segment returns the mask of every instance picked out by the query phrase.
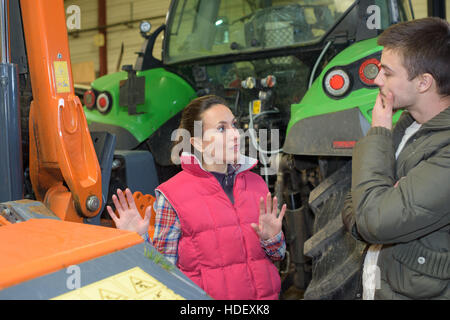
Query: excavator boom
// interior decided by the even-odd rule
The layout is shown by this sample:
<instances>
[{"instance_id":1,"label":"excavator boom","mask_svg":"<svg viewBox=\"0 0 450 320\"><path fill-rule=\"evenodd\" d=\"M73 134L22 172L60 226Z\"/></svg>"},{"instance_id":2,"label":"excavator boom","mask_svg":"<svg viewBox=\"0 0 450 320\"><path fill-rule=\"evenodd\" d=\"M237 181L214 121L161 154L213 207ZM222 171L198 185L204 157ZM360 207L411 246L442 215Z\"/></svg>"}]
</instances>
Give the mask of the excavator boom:
<instances>
[{"instance_id":1,"label":"excavator boom","mask_svg":"<svg viewBox=\"0 0 450 320\"><path fill-rule=\"evenodd\" d=\"M30 109L29 125L30 139L30 177L37 200L42 201L62 220L81 222L83 218L90 218L97 215L101 207L101 171L88 128L81 102L74 92L70 56L63 1L59 0L20 0L22 19L26 45L33 97Z\"/></svg>"}]
</instances>

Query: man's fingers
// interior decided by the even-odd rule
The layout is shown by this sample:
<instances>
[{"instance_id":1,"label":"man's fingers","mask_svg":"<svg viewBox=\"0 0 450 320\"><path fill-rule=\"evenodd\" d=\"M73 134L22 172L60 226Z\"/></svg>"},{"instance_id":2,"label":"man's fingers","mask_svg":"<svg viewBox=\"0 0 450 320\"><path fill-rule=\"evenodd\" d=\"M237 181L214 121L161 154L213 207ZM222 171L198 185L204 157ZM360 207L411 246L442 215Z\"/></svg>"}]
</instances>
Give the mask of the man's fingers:
<instances>
[{"instance_id":1,"label":"man's fingers","mask_svg":"<svg viewBox=\"0 0 450 320\"><path fill-rule=\"evenodd\" d=\"M393 106L393 96L391 92L388 92L387 94L382 97L382 102L383 108L385 112L392 112Z\"/></svg>"},{"instance_id":2,"label":"man's fingers","mask_svg":"<svg viewBox=\"0 0 450 320\"><path fill-rule=\"evenodd\" d=\"M383 93L381 91L378 93L374 107L372 111L372 127L384 127L390 130L392 129L392 119L393 101L393 97L392 93L388 91Z\"/></svg>"},{"instance_id":3,"label":"man's fingers","mask_svg":"<svg viewBox=\"0 0 450 320\"><path fill-rule=\"evenodd\" d=\"M382 95L381 91L380 91L377 96L376 99L374 107L374 109L379 108L383 109L384 107Z\"/></svg>"},{"instance_id":4,"label":"man's fingers","mask_svg":"<svg viewBox=\"0 0 450 320\"><path fill-rule=\"evenodd\" d=\"M118 219L119 220L117 216L116 216L114 212L110 206L107 206L107 210L109 214L115 223L117 224Z\"/></svg>"},{"instance_id":5,"label":"man's fingers","mask_svg":"<svg viewBox=\"0 0 450 320\"><path fill-rule=\"evenodd\" d=\"M388 92L386 97L385 106L388 110L392 110L393 108L394 101L394 97L392 93L393 92Z\"/></svg>"}]
</instances>

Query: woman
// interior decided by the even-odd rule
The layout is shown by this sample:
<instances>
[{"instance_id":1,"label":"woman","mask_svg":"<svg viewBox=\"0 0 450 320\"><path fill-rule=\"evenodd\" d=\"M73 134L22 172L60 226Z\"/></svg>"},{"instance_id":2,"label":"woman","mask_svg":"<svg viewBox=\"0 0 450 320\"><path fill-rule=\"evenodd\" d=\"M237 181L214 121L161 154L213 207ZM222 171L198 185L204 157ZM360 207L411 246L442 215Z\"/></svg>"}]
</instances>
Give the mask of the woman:
<instances>
[{"instance_id":1,"label":"woman","mask_svg":"<svg viewBox=\"0 0 450 320\"><path fill-rule=\"evenodd\" d=\"M189 134L189 146L193 145L194 153L183 152L180 157L182 171L161 185L156 190L156 221L153 245L193 281L214 299L278 299L280 288L280 278L277 270L271 260L281 260L285 253L285 241L281 228L286 206L285 204L277 217L278 202L276 198L272 199L264 180L250 170L257 164L257 160L240 154L240 137L235 118L223 99L216 96L205 96L193 100L183 111L180 128L184 132ZM107 209L118 228L135 231L146 237L151 208L147 208L144 220L140 217L133 200L131 192L128 188L124 193L120 190L113 197L113 201L121 217L117 217L109 205Z\"/></svg>"}]
</instances>

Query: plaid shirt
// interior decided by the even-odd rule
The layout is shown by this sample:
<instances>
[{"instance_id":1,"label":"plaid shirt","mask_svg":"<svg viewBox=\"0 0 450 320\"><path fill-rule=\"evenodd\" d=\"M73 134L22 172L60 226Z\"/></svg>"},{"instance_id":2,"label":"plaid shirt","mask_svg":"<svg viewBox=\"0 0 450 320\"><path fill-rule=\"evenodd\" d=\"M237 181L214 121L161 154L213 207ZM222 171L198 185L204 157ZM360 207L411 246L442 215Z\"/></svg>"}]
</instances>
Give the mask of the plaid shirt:
<instances>
[{"instance_id":1,"label":"plaid shirt","mask_svg":"<svg viewBox=\"0 0 450 320\"><path fill-rule=\"evenodd\" d=\"M178 242L181 236L181 227L179 219L174 209L166 198L160 193L156 191L157 200L154 208L156 213L155 222L155 228L153 242L154 247L170 261L174 264L176 264L178 257ZM266 254L273 260L282 260L284 257L286 249L286 245L284 235L281 230L277 235L270 239L266 240L260 240L260 243Z\"/></svg>"}]
</instances>

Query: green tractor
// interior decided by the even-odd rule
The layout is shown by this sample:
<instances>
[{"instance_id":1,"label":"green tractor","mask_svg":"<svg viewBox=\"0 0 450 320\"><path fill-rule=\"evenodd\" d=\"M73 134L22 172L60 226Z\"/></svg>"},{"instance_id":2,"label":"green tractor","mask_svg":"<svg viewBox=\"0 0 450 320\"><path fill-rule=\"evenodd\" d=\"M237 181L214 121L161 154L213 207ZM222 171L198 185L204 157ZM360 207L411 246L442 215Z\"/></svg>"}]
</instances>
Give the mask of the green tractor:
<instances>
[{"instance_id":1,"label":"green tractor","mask_svg":"<svg viewBox=\"0 0 450 320\"><path fill-rule=\"evenodd\" d=\"M84 93L85 112L91 132L105 131L117 137L109 187L109 200L116 187L131 186L132 190L151 194L155 185L166 180L180 170L171 160L173 133L178 126L182 110L195 97L214 93L227 99L244 133L241 153L257 155L260 165L254 169L264 177L270 189L288 205L284 227L288 248L287 258L278 265L283 279L282 292L293 286L305 292L303 297L313 299L357 299L360 295L358 282L365 245L357 242L344 232L340 216L344 198L350 187L352 146L370 127L372 107L378 91L373 82L377 74L382 48L376 45L376 37L391 24L414 18L410 2L406 0L362 0L358 1L316 0L172 0L166 23L151 33L149 22L141 22L140 31L145 40L134 66L123 66L124 71L104 76L94 81L90 90ZM162 61L152 55L156 37L164 32ZM142 168L148 166L152 162L153 176L157 176L153 184L142 185L144 178Z\"/></svg>"}]
</instances>

